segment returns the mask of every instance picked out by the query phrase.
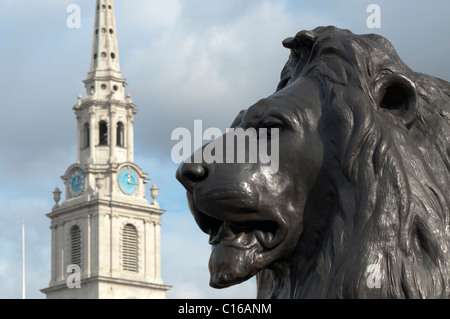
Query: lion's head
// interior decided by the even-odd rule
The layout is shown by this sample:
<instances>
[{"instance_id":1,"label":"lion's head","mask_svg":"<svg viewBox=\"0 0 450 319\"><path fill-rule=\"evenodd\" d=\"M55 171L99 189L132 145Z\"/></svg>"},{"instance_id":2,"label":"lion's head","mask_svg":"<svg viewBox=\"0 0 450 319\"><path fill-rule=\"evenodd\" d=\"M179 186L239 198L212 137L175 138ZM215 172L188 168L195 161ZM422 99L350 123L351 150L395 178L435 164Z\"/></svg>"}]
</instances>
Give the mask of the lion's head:
<instances>
[{"instance_id":1,"label":"lion's head","mask_svg":"<svg viewBox=\"0 0 450 319\"><path fill-rule=\"evenodd\" d=\"M200 228L210 235L212 250L210 259L211 285L215 287L227 287L257 275L258 298L442 298L450 296L450 222L450 84L443 80L413 72L401 61L390 42L378 35L359 35L333 27L320 27L310 31L301 31L295 37L286 39L283 43L292 53L281 74L281 80L275 93L240 113L232 124L233 128L278 128L279 162L277 172L265 173L262 162L228 163L183 163L177 171L177 177L186 188L190 209ZM205 146L210 147L224 138L227 134Z\"/></svg>"}]
</instances>

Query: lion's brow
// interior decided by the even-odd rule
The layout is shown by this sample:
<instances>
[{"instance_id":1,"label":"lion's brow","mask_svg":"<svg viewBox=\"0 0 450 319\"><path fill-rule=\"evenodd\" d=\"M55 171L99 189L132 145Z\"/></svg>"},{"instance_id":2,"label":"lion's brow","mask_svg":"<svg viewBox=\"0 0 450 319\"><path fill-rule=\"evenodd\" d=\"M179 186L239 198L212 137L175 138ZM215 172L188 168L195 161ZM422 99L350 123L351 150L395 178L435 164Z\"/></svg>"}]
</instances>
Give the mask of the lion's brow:
<instances>
[{"instance_id":1,"label":"lion's brow","mask_svg":"<svg viewBox=\"0 0 450 319\"><path fill-rule=\"evenodd\" d=\"M287 104L289 105L278 105L280 106L275 105L264 113L264 117L274 117L278 118L284 122L286 126L292 129L298 129L297 126L301 125L303 116L305 117L304 111L295 106Z\"/></svg>"},{"instance_id":2,"label":"lion's brow","mask_svg":"<svg viewBox=\"0 0 450 319\"><path fill-rule=\"evenodd\" d=\"M246 123L246 127L255 127L259 125L259 122L265 118L272 116L279 118L291 128L294 129L296 125L299 125L301 121L300 120L302 116L297 113L303 113L298 108L292 105L284 103L280 105L279 101L275 99L268 97L270 98L264 98L260 100L249 108L245 114L242 123Z\"/></svg>"}]
</instances>

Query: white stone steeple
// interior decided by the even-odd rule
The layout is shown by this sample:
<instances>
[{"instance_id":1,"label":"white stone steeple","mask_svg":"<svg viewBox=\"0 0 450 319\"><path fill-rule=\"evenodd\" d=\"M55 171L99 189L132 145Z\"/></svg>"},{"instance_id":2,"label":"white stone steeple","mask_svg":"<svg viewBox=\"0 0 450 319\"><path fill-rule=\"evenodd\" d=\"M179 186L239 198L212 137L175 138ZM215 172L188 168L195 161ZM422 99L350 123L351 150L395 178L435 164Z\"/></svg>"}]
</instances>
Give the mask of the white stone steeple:
<instances>
[{"instance_id":1,"label":"white stone steeple","mask_svg":"<svg viewBox=\"0 0 450 319\"><path fill-rule=\"evenodd\" d=\"M133 132L134 116L137 111L129 93L125 96L126 81L120 70L118 42L113 0L97 0L96 5L90 69L84 82L87 94L85 98L79 98L78 104L74 106L78 122L78 163L100 165L134 161L134 139Z\"/></svg>"},{"instance_id":2,"label":"white stone steeple","mask_svg":"<svg viewBox=\"0 0 450 319\"><path fill-rule=\"evenodd\" d=\"M98 98L104 98L111 94L115 94L116 98L124 98L124 89L126 83L120 70L118 42L113 0L96 0L96 9L90 69L86 80L84 81L88 95L93 95Z\"/></svg>"},{"instance_id":3,"label":"white stone steeple","mask_svg":"<svg viewBox=\"0 0 450 319\"><path fill-rule=\"evenodd\" d=\"M164 212L157 201L158 189L155 184L151 189L152 204L146 198L146 184L150 181L142 169L134 163L134 117L137 111L129 93L125 95L125 81L120 69L113 0L97 0L90 70L84 83L87 91L86 97L78 95L78 101L74 107L77 123L77 158L75 163L69 166L62 178L65 185L65 200L59 205L61 191L57 188L54 192L55 205L47 216L51 219L52 243L51 277L49 287L42 290L49 298L164 298L169 286L164 285L161 273L161 251L160 242L161 216ZM80 288L69 287L72 278L80 283Z\"/></svg>"}]
</instances>

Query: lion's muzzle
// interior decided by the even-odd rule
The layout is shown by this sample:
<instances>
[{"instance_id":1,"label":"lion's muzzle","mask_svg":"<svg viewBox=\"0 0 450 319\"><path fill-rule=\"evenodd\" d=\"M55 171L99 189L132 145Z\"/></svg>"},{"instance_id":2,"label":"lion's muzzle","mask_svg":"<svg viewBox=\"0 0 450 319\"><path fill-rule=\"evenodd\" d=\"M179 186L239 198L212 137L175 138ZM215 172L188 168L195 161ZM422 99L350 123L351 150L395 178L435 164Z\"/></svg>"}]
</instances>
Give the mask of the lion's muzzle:
<instances>
[{"instance_id":1,"label":"lion's muzzle","mask_svg":"<svg viewBox=\"0 0 450 319\"><path fill-rule=\"evenodd\" d=\"M221 174L223 168L202 163L183 163L175 175L187 190L187 197L190 210L199 227L209 235L209 242L212 246L209 267L211 275L210 285L217 288L226 287L243 281L249 278L272 261L278 256L276 247L283 241L286 235L286 221L273 215L273 210L260 209L259 192L245 180L237 179L239 182L230 178L230 174Z\"/></svg>"},{"instance_id":2,"label":"lion's muzzle","mask_svg":"<svg viewBox=\"0 0 450 319\"><path fill-rule=\"evenodd\" d=\"M176 177L181 184L189 191L192 191L195 185L200 182L207 178L208 172L206 167L201 164L195 163L184 163L180 165L176 173Z\"/></svg>"}]
</instances>

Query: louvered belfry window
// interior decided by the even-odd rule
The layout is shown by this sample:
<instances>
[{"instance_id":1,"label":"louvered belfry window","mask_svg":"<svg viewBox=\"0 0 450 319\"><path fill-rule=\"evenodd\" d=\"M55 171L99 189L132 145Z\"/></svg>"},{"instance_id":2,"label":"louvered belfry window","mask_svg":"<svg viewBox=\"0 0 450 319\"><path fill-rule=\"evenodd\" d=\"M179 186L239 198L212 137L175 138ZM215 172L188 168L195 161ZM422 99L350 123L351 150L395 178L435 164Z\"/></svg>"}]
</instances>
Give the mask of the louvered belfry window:
<instances>
[{"instance_id":1,"label":"louvered belfry window","mask_svg":"<svg viewBox=\"0 0 450 319\"><path fill-rule=\"evenodd\" d=\"M80 228L77 226L73 226L71 230L71 264L75 264L81 267L81 235Z\"/></svg>"},{"instance_id":2,"label":"louvered belfry window","mask_svg":"<svg viewBox=\"0 0 450 319\"><path fill-rule=\"evenodd\" d=\"M123 270L129 271L138 272L138 239L136 227L130 224L124 225L123 236Z\"/></svg>"}]
</instances>

